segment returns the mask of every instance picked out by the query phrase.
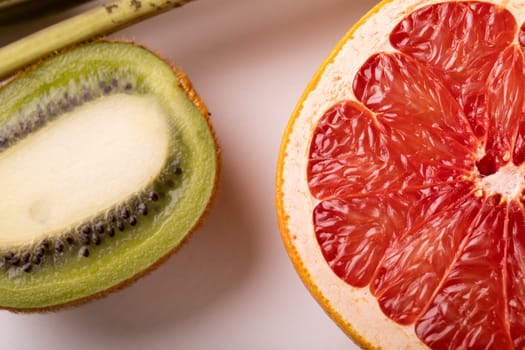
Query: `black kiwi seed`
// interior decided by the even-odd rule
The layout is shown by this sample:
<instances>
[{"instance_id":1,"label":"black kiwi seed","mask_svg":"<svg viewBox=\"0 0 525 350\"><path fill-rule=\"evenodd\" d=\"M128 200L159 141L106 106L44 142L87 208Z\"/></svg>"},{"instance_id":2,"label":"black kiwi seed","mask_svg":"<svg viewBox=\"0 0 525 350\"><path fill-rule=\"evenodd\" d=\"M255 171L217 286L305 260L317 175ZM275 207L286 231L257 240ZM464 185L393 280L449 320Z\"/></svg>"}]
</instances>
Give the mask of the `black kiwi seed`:
<instances>
[{"instance_id":1,"label":"black kiwi seed","mask_svg":"<svg viewBox=\"0 0 525 350\"><path fill-rule=\"evenodd\" d=\"M54 104L50 103L51 104L48 104L46 108L48 116L51 118L55 117L57 114L57 109Z\"/></svg>"},{"instance_id":2,"label":"black kiwi seed","mask_svg":"<svg viewBox=\"0 0 525 350\"><path fill-rule=\"evenodd\" d=\"M127 208L122 208L121 212L120 213L121 218L125 219L129 218L130 214L129 209Z\"/></svg>"},{"instance_id":3,"label":"black kiwi seed","mask_svg":"<svg viewBox=\"0 0 525 350\"><path fill-rule=\"evenodd\" d=\"M152 201L156 201L158 200L158 196L155 192L151 191L148 195L148 198Z\"/></svg>"},{"instance_id":4,"label":"black kiwi seed","mask_svg":"<svg viewBox=\"0 0 525 350\"><path fill-rule=\"evenodd\" d=\"M85 101L89 101L92 97L92 95L89 89L89 87L85 86L84 86L82 90L82 99Z\"/></svg>"},{"instance_id":5,"label":"black kiwi seed","mask_svg":"<svg viewBox=\"0 0 525 350\"><path fill-rule=\"evenodd\" d=\"M66 97L64 100L59 101L59 107L64 111L68 111L71 107L71 106L68 101Z\"/></svg>"},{"instance_id":6,"label":"black kiwi seed","mask_svg":"<svg viewBox=\"0 0 525 350\"><path fill-rule=\"evenodd\" d=\"M29 120L25 119L21 121L19 127L22 134L22 135L26 135L30 133L32 130L31 122Z\"/></svg>"},{"instance_id":7,"label":"black kiwi seed","mask_svg":"<svg viewBox=\"0 0 525 350\"><path fill-rule=\"evenodd\" d=\"M22 263L26 263L29 262L31 255L29 251L25 251L21 254L20 259Z\"/></svg>"},{"instance_id":8,"label":"black kiwi seed","mask_svg":"<svg viewBox=\"0 0 525 350\"><path fill-rule=\"evenodd\" d=\"M172 170L174 175L178 175L182 174L182 168L180 166L180 161L178 160L174 160L171 164Z\"/></svg>"},{"instance_id":9,"label":"black kiwi seed","mask_svg":"<svg viewBox=\"0 0 525 350\"><path fill-rule=\"evenodd\" d=\"M7 262L7 263L11 264L11 261L15 258L15 254L12 252L10 251L6 253L4 257L5 262Z\"/></svg>"},{"instance_id":10,"label":"black kiwi seed","mask_svg":"<svg viewBox=\"0 0 525 350\"><path fill-rule=\"evenodd\" d=\"M67 101L68 103L71 107L75 107L79 105L79 103L78 99L73 97L69 97Z\"/></svg>"},{"instance_id":11,"label":"black kiwi seed","mask_svg":"<svg viewBox=\"0 0 525 350\"><path fill-rule=\"evenodd\" d=\"M59 253L63 252L64 250L64 245L62 241L58 240L55 243L55 251Z\"/></svg>"},{"instance_id":12,"label":"black kiwi seed","mask_svg":"<svg viewBox=\"0 0 525 350\"><path fill-rule=\"evenodd\" d=\"M42 241L40 245L40 248L41 246L44 250L44 251L48 249L49 249L50 245L49 241L46 239Z\"/></svg>"},{"instance_id":13,"label":"black kiwi seed","mask_svg":"<svg viewBox=\"0 0 525 350\"><path fill-rule=\"evenodd\" d=\"M82 232L79 236L79 240L81 244L85 245L89 245L90 241L90 239L89 234L84 233Z\"/></svg>"},{"instance_id":14,"label":"black kiwi seed","mask_svg":"<svg viewBox=\"0 0 525 350\"><path fill-rule=\"evenodd\" d=\"M117 88L119 84L117 79L115 78L113 78L111 82L112 86L116 88Z\"/></svg>"},{"instance_id":15,"label":"black kiwi seed","mask_svg":"<svg viewBox=\"0 0 525 350\"><path fill-rule=\"evenodd\" d=\"M75 242L72 236L68 235L65 238L66 242L70 245L73 245Z\"/></svg>"},{"instance_id":16,"label":"black kiwi seed","mask_svg":"<svg viewBox=\"0 0 525 350\"><path fill-rule=\"evenodd\" d=\"M45 124L45 119L44 112L40 109L39 109L34 119L34 125L37 127L43 126L44 122Z\"/></svg>"},{"instance_id":17,"label":"black kiwi seed","mask_svg":"<svg viewBox=\"0 0 525 350\"><path fill-rule=\"evenodd\" d=\"M7 262L8 262L13 265L18 265L20 263L20 259L17 255L13 255L13 257L12 258L7 260Z\"/></svg>"},{"instance_id":18,"label":"black kiwi seed","mask_svg":"<svg viewBox=\"0 0 525 350\"><path fill-rule=\"evenodd\" d=\"M36 255L33 255L31 261L33 264L38 265L41 263L41 257Z\"/></svg>"},{"instance_id":19,"label":"black kiwi seed","mask_svg":"<svg viewBox=\"0 0 525 350\"><path fill-rule=\"evenodd\" d=\"M82 246L79 251L79 253L80 255L85 257L89 257L90 253L88 248L86 246Z\"/></svg>"},{"instance_id":20,"label":"black kiwi seed","mask_svg":"<svg viewBox=\"0 0 525 350\"><path fill-rule=\"evenodd\" d=\"M95 231L100 234L103 234L104 232L104 224L102 222L98 222L95 226Z\"/></svg>"},{"instance_id":21,"label":"black kiwi seed","mask_svg":"<svg viewBox=\"0 0 525 350\"><path fill-rule=\"evenodd\" d=\"M87 224L85 225L81 228L81 233L86 234L90 234L91 232L91 227Z\"/></svg>"},{"instance_id":22,"label":"black kiwi seed","mask_svg":"<svg viewBox=\"0 0 525 350\"><path fill-rule=\"evenodd\" d=\"M132 215L131 215L129 219L129 223L131 226L135 226L137 224L137 220L136 216Z\"/></svg>"},{"instance_id":23,"label":"black kiwi seed","mask_svg":"<svg viewBox=\"0 0 525 350\"><path fill-rule=\"evenodd\" d=\"M107 85L105 81L100 81L99 84L100 89L105 93L103 94L108 94L112 91L112 87L111 85Z\"/></svg>"},{"instance_id":24,"label":"black kiwi seed","mask_svg":"<svg viewBox=\"0 0 525 350\"><path fill-rule=\"evenodd\" d=\"M112 226L108 226L107 231L108 236L110 237L114 237L115 233L115 232Z\"/></svg>"},{"instance_id":25,"label":"black kiwi seed","mask_svg":"<svg viewBox=\"0 0 525 350\"><path fill-rule=\"evenodd\" d=\"M96 245L100 245L101 241L101 240L100 236L96 233L93 233L92 238L92 242Z\"/></svg>"},{"instance_id":26,"label":"black kiwi seed","mask_svg":"<svg viewBox=\"0 0 525 350\"><path fill-rule=\"evenodd\" d=\"M42 255L36 255L36 252L31 258L31 262L36 265L40 265L40 263L42 260Z\"/></svg>"},{"instance_id":27,"label":"black kiwi seed","mask_svg":"<svg viewBox=\"0 0 525 350\"><path fill-rule=\"evenodd\" d=\"M125 227L124 223L120 220L117 220L116 224L117 228L121 231L124 231Z\"/></svg>"},{"instance_id":28,"label":"black kiwi seed","mask_svg":"<svg viewBox=\"0 0 525 350\"><path fill-rule=\"evenodd\" d=\"M145 216L149 213L148 212L147 206L143 203L139 203L137 207L138 212L144 216Z\"/></svg>"},{"instance_id":29,"label":"black kiwi seed","mask_svg":"<svg viewBox=\"0 0 525 350\"><path fill-rule=\"evenodd\" d=\"M128 91L132 89L132 84L128 82L128 84L127 82L124 86L124 90Z\"/></svg>"},{"instance_id":30,"label":"black kiwi seed","mask_svg":"<svg viewBox=\"0 0 525 350\"><path fill-rule=\"evenodd\" d=\"M10 130L11 134L13 139L17 139L21 134L19 129L15 126L13 127L11 127Z\"/></svg>"},{"instance_id":31,"label":"black kiwi seed","mask_svg":"<svg viewBox=\"0 0 525 350\"><path fill-rule=\"evenodd\" d=\"M35 249L34 256L36 256L40 258L44 256L45 252L45 251L44 247L40 246Z\"/></svg>"},{"instance_id":32,"label":"black kiwi seed","mask_svg":"<svg viewBox=\"0 0 525 350\"><path fill-rule=\"evenodd\" d=\"M80 104L78 98L76 97L67 95L67 100L70 105L74 107L79 105Z\"/></svg>"},{"instance_id":33,"label":"black kiwi seed","mask_svg":"<svg viewBox=\"0 0 525 350\"><path fill-rule=\"evenodd\" d=\"M27 263L22 266L22 270L27 273L31 272L32 271L32 267L31 263Z\"/></svg>"}]
</instances>

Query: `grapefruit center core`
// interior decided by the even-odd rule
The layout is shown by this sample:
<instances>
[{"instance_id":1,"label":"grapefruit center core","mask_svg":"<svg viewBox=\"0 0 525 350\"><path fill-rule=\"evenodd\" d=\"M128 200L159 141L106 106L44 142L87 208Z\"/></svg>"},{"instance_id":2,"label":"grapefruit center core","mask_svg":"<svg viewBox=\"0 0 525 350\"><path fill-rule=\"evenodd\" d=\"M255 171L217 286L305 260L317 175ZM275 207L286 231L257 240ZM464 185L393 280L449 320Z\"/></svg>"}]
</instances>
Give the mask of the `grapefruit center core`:
<instances>
[{"instance_id":1,"label":"grapefruit center core","mask_svg":"<svg viewBox=\"0 0 525 350\"><path fill-rule=\"evenodd\" d=\"M525 186L525 168L522 166L517 166L512 163L509 163L502 167L495 173L482 178L481 181L482 186L485 192L489 196L499 194L508 201L514 200L518 200Z\"/></svg>"}]
</instances>

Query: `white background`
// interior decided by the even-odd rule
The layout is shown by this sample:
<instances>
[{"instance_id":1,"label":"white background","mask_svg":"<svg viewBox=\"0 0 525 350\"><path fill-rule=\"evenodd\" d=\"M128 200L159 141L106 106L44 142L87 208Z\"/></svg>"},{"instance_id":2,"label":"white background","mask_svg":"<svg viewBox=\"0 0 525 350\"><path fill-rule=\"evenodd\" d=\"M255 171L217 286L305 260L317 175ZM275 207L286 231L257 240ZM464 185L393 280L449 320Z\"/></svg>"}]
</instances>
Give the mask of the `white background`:
<instances>
[{"instance_id":1,"label":"white background","mask_svg":"<svg viewBox=\"0 0 525 350\"><path fill-rule=\"evenodd\" d=\"M212 119L222 150L222 171L217 198L211 211L202 226L178 253L157 270L126 289L89 304L52 314L18 315L0 311L0 347L21 350L47 349L60 350L126 349L225 349L229 350L252 349L358 349L324 312L303 286L285 252L278 231L274 202L276 165L281 138L289 117L307 83L332 48L357 19L376 4L374 0L200 0L119 32L115 36L134 40L155 50L185 70L212 113ZM0 46L42 26L92 6L85 6L29 23L0 26Z\"/></svg>"}]
</instances>

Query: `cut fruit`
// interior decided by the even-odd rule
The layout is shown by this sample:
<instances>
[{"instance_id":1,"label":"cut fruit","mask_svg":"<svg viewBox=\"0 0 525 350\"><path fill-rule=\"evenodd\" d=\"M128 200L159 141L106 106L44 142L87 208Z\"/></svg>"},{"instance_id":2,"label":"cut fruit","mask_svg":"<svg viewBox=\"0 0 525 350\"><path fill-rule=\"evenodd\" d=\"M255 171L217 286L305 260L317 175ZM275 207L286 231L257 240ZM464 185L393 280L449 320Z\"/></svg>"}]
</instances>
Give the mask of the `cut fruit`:
<instances>
[{"instance_id":1,"label":"cut fruit","mask_svg":"<svg viewBox=\"0 0 525 350\"><path fill-rule=\"evenodd\" d=\"M38 311L86 301L108 293L146 273L175 251L200 221L214 194L218 173L218 151L205 107L184 75L144 48L128 43L98 41L65 51L24 72L0 89L0 99L3 107L0 113L0 190L3 199L0 205L0 308L21 311Z\"/></svg>"},{"instance_id":2,"label":"cut fruit","mask_svg":"<svg viewBox=\"0 0 525 350\"><path fill-rule=\"evenodd\" d=\"M285 131L278 162L276 204L282 238L289 255L305 284L337 324L363 347L376 349L523 349L525 345L525 133L525 6L518 0L463 1L401 0L382 2L349 31L322 66L304 93Z\"/></svg>"}]
</instances>

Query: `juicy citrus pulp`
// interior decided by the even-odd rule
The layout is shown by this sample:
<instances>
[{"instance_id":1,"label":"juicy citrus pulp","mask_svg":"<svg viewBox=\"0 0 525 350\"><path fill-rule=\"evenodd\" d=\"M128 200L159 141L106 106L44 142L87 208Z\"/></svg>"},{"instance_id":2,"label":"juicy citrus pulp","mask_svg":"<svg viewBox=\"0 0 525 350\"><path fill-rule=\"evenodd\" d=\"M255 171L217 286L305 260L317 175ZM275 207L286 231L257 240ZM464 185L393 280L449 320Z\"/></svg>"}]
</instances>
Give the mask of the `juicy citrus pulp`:
<instances>
[{"instance_id":1,"label":"juicy citrus pulp","mask_svg":"<svg viewBox=\"0 0 525 350\"><path fill-rule=\"evenodd\" d=\"M525 62L524 58L525 38L525 5L515 1L492 0L487 2L431 1L384 1L348 33L311 83L290 122L283 141L277 178L277 208L284 242L303 279L327 310L345 330L366 346L390 349L408 348L457 349L521 349L525 347L525 187Z\"/></svg>"}]
</instances>

